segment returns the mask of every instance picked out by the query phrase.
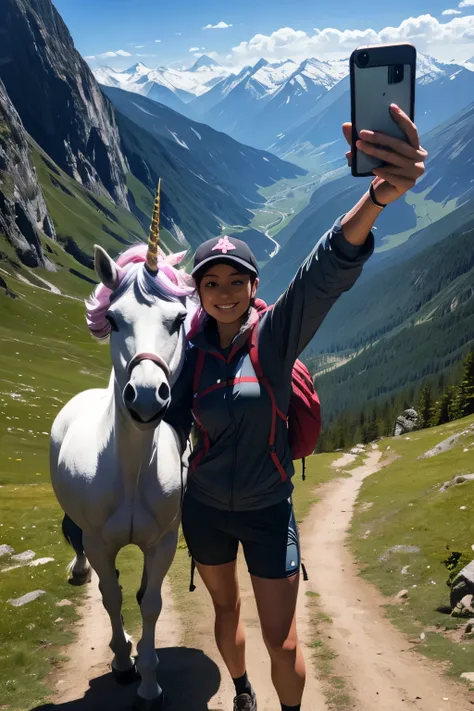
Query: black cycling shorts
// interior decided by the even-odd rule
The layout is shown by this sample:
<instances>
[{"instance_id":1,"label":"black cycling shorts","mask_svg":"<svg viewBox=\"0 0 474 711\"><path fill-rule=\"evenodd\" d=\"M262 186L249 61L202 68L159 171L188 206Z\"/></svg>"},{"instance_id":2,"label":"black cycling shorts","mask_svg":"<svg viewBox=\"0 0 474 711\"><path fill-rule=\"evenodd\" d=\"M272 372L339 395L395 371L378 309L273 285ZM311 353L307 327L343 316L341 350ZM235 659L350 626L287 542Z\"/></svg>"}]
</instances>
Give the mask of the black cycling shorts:
<instances>
[{"instance_id":1,"label":"black cycling shorts","mask_svg":"<svg viewBox=\"0 0 474 711\"><path fill-rule=\"evenodd\" d=\"M221 565L234 561L237 557L239 542L242 546L249 573L254 576L270 579L290 578L300 570L300 554L298 533L291 500L286 500L267 508L243 512L225 511L203 504L186 494L183 501L182 522L183 532L191 555L197 563L210 566Z\"/></svg>"}]
</instances>

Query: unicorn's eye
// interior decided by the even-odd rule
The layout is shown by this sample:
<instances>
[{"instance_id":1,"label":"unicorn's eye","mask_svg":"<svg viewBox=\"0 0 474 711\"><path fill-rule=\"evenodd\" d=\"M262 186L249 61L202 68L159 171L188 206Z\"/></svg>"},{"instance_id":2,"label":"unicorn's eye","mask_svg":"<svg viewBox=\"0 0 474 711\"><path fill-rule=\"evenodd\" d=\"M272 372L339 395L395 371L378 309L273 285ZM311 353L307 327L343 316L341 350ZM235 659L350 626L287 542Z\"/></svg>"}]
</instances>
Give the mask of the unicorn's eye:
<instances>
[{"instance_id":1,"label":"unicorn's eye","mask_svg":"<svg viewBox=\"0 0 474 711\"><path fill-rule=\"evenodd\" d=\"M115 320L113 316L109 313L108 312L105 316L105 317L109 324L111 328L111 330L116 332L119 330Z\"/></svg>"},{"instance_id":2,"label":"unicorn's eye","mask_svg":"<svg viewBox=\"0 0 474 711\"><path fill-rule=\"evenodd\" d=\"M170 333L174 333L179 331L183 324L186 318L187 313L180 313L175 319L171 327Z\"/></svg>"}]
</instances>

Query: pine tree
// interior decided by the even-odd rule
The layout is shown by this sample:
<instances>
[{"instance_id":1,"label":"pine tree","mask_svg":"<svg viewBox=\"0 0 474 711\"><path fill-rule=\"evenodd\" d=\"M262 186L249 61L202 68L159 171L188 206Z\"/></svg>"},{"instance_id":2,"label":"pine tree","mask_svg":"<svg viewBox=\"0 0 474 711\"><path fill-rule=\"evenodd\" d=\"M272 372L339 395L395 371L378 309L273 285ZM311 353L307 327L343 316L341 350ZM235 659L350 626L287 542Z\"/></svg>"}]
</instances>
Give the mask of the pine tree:
<instances>
[{"instance_id":1,"label":"pine tree","mask_svg":"<svg viewBox=\"0 0 474 711\"><path fill-rule=\"evenodd\" d=\"M446 392L442 396L435 404L433 409L432 426L436 426L444 424L450 421L450 410L454 394L455 388L452 387Z\"/></svg>"},{"instance_id":2,"label":"pine tree","mask_svg":"<svg viewBox=\"0 0 474 711\"><path fill-rule=\"evenodd\" d=\"M430 426L432 418L433 399L430 384L425 383L421 391L418 407L419 421L419 428L423 429Z\"/></svg>"},{"instance_id":3,"label":"pine tree","mask_svg":"<svg viewBox=\"0 0 474 711\"><path fill-rule=\"evenodd\" d=\"M463 416L467 416L474 413L474 349L465 358L463 362L463 375L461 385L462 390L463 388Z\"/></svg>"}]
</instances>

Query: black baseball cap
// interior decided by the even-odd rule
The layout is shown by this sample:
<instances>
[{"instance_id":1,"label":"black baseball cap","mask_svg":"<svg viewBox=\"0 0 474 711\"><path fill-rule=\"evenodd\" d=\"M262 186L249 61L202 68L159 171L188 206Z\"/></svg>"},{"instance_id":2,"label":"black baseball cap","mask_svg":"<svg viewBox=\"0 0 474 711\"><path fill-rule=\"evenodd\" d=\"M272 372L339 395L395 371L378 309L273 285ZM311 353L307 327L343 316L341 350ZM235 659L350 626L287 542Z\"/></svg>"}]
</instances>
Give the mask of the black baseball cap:
<instances>
[{"instance_id":1,"label":"black baseball cap","mask_svg":"<svg viewBox=\"0 0 474 711\"><path fill-rule=\"evenodd\" d=\"M205 266L218 262L234 263L258 275L259 273L258 265L255 256L249 247L244 241L226 235L214 238L205 242L199 246L195 253L192 274L193 276Z\"/></svg>"}]
</instances>

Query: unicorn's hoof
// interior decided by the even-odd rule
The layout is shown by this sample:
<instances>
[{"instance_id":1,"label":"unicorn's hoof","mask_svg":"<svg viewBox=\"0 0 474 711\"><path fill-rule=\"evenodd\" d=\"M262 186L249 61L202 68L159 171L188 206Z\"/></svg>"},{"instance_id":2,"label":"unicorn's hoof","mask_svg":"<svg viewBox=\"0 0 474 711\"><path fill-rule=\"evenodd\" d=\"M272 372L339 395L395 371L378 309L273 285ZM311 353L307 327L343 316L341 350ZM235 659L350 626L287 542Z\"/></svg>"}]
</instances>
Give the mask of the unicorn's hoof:
<instances>
[{"instance_id":1,"label":"unicorn's hoof","mask_svg":"<svg viewBox=\"0 0 474 711\"><path fill-rule=\"evenodd\" d=\"M115 680L118 684L123 685L129 685L137 681L140 677L137 670L135 663L130 669L125 671L121 671L117 670L112 666L112 673Z\"/></svg>"},{"instance_id":2,"label":"unicorn's hoof","mask_svg":"<svg viewBox=\"0 0 474 711\"><path fill-rule=\"evenodd\" d=\"M165 697L162 690L159 696L152 700L144 699L137 694L133 707L133 711L161 711L165 706L166 702Z\"/></svg>"},{"instance_id":3,"label":"unicorn's hoof","mask_svg":"<svg viewBox=\"0 0 474 711\"><path fill-rule=\"evenodd\" d=\"M91 582L92 576L92 570L93 569L89 568L81 573L73 572L71 576L68 580L68 583L73 586L82 586L86 584Z\"/></svg>"}]
</instances>

